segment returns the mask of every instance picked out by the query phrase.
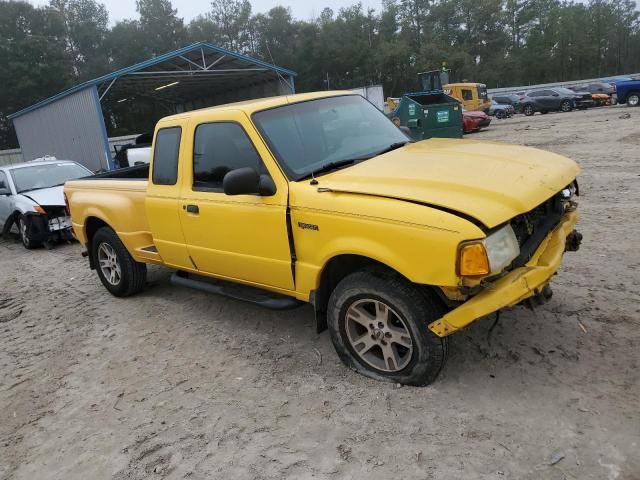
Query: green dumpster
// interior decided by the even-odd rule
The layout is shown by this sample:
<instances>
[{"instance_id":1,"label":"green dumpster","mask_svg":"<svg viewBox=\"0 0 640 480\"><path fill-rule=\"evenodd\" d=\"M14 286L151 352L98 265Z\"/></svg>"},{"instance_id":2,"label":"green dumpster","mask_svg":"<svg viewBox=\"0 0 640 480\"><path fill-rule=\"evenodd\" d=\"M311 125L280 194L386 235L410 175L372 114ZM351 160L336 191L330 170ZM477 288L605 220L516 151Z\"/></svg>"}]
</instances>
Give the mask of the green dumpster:
<instances>
[{"instance_id":1,"label":"green dumpster","mask_svg":"<svg viewBox=\"0 0 640 480\"><path fill-rule=\"evenodd\" d=\"M458 101L447 95L441 90L427 92L409 93L402 96L396 109L388 115L396 125L406 127L410 130L413 140L417 141L435 137L446 138L461 138L463 134L463 127L462 108Z\"/></svg>"}]
</instances>

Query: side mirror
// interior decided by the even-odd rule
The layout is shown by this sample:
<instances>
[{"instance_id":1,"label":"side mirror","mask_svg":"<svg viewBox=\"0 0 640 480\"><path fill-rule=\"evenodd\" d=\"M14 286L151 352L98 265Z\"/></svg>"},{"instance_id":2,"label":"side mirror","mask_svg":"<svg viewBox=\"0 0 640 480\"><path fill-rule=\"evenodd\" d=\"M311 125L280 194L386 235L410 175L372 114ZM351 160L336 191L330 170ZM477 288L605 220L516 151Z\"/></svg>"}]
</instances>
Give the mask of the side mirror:
<instances>
[{"instance_id":1,"label":"side mirror","mask_svg":"<svg viewBox=\"0 0 640 480\"><path fill-rule=\"evenodd\" d=\"M556 93L553 94L554 97L558 97L560 95Z\"/></svg>"},{"instance_id":2,"label":"side mirror","mask_svg":"<svg viewBox=\"0 0 640 480\"><path fill-rule=\"evenodd\" d=\"M223 187L225 195L237 195L258 194L264 196L273 196L276 192L276 188L275 184L269 175L259 175L253 168L247 167L230 170L223 178Z\"/></svg>"}]
</instances>

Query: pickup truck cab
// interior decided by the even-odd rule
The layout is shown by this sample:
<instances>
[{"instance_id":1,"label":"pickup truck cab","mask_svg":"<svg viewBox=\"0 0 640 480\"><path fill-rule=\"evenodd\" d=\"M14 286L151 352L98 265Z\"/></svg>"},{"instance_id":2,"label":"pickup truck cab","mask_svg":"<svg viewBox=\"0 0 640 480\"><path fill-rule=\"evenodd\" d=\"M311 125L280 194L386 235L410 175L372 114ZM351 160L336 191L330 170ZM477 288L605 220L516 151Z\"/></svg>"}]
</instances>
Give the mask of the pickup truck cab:
<instances>
[{"instance_id":1,"label":"pickup truck cab","mask_svg":"<svg viewBox=\"0 0 640 480\"><path fill-rule=\"evenodd\" d=\"M87 250L89 261L107 290L119 297L139 292L145 285L145 264L161 264L176 270L172 282L281 309L309 302L315 307L318 331L328 327L338 355L349 366L370 377L421 386L434 381L445 362L448 336L486 315L532 298L543 300L550 295L549 282L559 268L564 251L577 249L580 237L575 231L578 165L565 157L531 148L457 139L432 139L410 144L403 132L361 96L348 92L323 92L262 99L188 112L162 119L156 126L150 164L69 182L65 186L75 235Z\"/></svg>"}]
</instances>

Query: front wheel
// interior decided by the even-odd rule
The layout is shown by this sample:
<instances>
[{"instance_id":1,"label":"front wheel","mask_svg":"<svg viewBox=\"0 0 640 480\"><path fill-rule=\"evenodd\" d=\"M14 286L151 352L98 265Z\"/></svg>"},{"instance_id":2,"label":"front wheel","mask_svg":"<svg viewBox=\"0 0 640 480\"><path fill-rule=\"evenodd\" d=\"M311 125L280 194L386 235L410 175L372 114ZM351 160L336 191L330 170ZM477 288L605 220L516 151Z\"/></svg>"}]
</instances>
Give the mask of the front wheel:
<instances>
[{"instance_id":1,"label":"front wheel","mask_svg":"<svg viewBox=\"0 0 640 480\"><path fill-rule=\"evenodd\" d=\"M640 105L640 94L636 93L633 93L628 96L627 101L627 105L633 107Z\"/></svg>"},{"instance_id":2,"label":"front wheel","mask_svg":"<svg viewBox=\"0 0 640 480\"><path fill-rule=\"evenodd\" d=\"M102 227L95 234L91 242L91 253L99 278L107 290L115 296L120 297L130 296L142 290L146 282L146 265L135 261L114 231L108 227Z\"/></svg>"},{"instance_id":3,"label":"front wheel","mask_svg":"<svg viewBox=\"0 0 640 480\"><path fill-rule=\"evenodd\" d=\"M27 216L21 215L18 220L18 225L20 236L23 246L27 249L33 249L41 246L41 243L36 241L32 238L32 234L31 221Z\"/></svg>"},{"instance_id":4,"label":"front wheel","mask_svg":"<svg viewBox=\"0 0 640 480\"><path fill-rule=\"evenodd\" d=\"M409 282L395 275L369 271L352 273L341 281L332 293L329 301L328 322L333 344L341 360L349 367L364 375L378 380L389 381L407 385L423 386L431 383L435 380L445 363L447 350L447 339L438 337L427 328L428 324L438 319L445 313L445 309L438 298L429 291L423 291Z\"/></svg>"},{"instance_id":5,"label":"front wheel","mask_svg":"<svg viewBox=\"0 0 640 480\"><path fill-rule=\"evenodd\" d=\"M501 119L505 118L505 113L501 110L497 110L495 114L495 115L497 119Z\"/></svg>"},{"instance_id":6,"label":"front wheel","mask_svg":"<svg viewBox=\"0 0 640 480\"><path fill-rule=\"evenodd\" d=\"M572 110L572 105L570 101L566 100L563 100L560 106L561 111L566 113Z\"/></svg>"},{"instance_id":7,"label":"front wheel","mask_svg":"<svg viewBox=\"0 0 640 480\"><path fill-rule=\"evenodd\" d=\"M534 115L535 111L532 105L525 105L523 108L523 112L526 116L530 116Z\"/></svg>"}]
</instances>

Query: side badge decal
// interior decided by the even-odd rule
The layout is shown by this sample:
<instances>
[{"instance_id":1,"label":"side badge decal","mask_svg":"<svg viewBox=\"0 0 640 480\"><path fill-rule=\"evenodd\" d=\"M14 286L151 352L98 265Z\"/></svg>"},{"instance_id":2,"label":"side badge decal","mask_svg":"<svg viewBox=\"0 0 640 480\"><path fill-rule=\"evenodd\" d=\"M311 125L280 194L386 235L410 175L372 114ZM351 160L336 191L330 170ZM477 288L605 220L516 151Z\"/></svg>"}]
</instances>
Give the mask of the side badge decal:
<instances>
[{"instance_id":1,"label":"side badge decal","mask_svg":"<svg viewBox=\"0 0 640 480\"><path fill-rule=\"evenodd\" d=\"M318 231L319 229L318 225L300 222L298 222L298 226L302 229L307 229L311 230Z\"/></svg>"}]
</instances>

